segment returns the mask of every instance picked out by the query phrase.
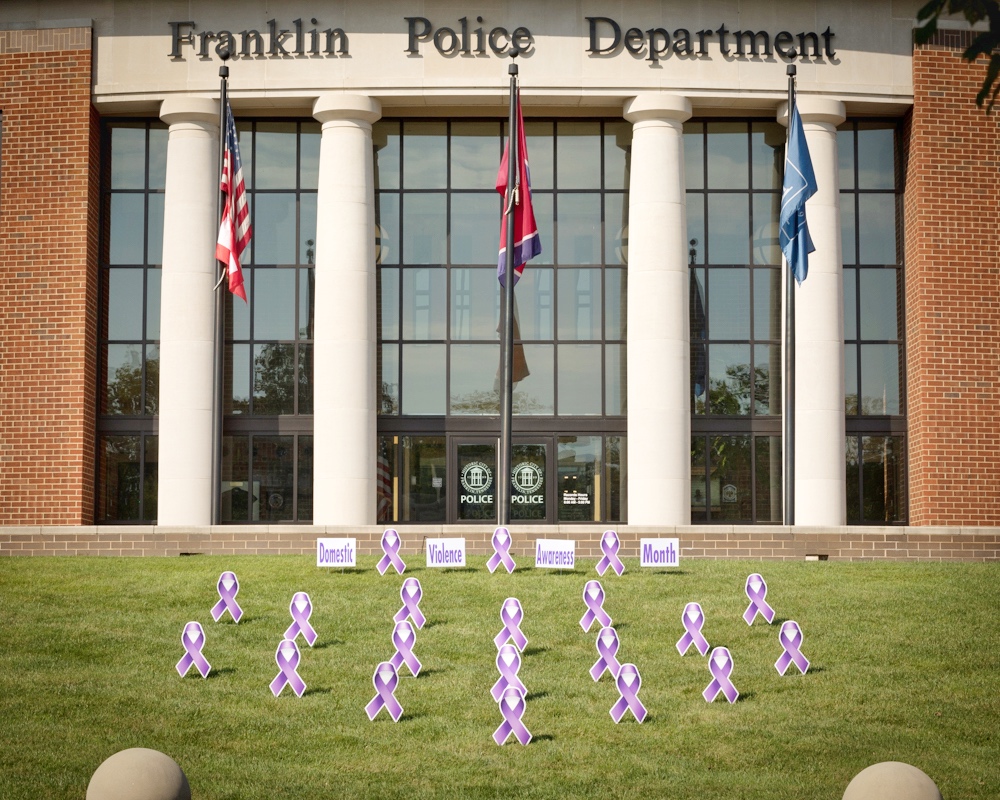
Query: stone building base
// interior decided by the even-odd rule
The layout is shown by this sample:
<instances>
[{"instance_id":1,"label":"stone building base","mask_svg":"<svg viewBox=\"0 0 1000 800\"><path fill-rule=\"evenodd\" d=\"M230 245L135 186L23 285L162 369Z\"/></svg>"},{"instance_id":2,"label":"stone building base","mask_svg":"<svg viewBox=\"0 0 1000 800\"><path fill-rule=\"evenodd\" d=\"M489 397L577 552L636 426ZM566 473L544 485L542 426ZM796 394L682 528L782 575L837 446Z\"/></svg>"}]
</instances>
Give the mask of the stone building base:
<instances>
[{"instance_id":1,"label":"stone building base","mask_svg":"<svg viewBox=\"0 0 1000 800\"><path fill-rule=\"evenodd\" d=\"M819 528L768 526L689 526L673 528L647 528L624 526L618 528L622 558L638 558L640 538L679 538L681 558L723 559L867 561L874 560L947 561L1000 561L1000 528L920 527L857 527ZM299 555L315 553L318 537L356 537L360 556L379 554L383 526L337 527L286 525L224 526L199 528L154 526L0 527L0 556L174 556L194 554L224 555L235 554ZM578 558L600 558L599 539L606 526L511 526L513 557L523 559L532 554L535 539L575 539ZM465 537L469 555L490 555L493 526L396 526L402 540L402 555L422 555L426 538Z\"/></svg>"}]
</instances>

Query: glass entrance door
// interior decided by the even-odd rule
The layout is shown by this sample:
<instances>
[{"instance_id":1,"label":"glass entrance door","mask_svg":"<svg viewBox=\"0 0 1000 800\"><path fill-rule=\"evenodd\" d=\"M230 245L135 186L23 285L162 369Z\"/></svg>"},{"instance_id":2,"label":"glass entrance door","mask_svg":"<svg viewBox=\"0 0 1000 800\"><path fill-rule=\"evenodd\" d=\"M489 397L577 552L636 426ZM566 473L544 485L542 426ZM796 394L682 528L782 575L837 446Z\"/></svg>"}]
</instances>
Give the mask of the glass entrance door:
<instances>
[{"instance_id":1,"label":"glass entrance door","mask_svg":"<svg viewBox=\"0 0 1000 800\"><path fill-rule=\"evenodd\" d=\"M457 499L457 509L456 522L474 521L493 521L497 520L496 492L497 446L495 441L465 441L457 442L455 448L455 491Z\"/></svg>"},{"instance_id":2,"label":"glass entrance door","mask_svg":"<svg viewBox=\"0 0 1000 800\"><path fill-rule=\"evenodd\" d=\"M547 460L548 446L544 443L513 443L512 448L511 487L511 522L546 522L549 518L548 507Z\"/></svg>"},{"instance_id":3,"label":"glass entrance door","mask_svg":"<svg viewBox=\"0 0 1000 800\"><path fill-rule=\"evenodd\" d=\"M464 438L454 440L453 462L455 466L453 481L456 502L453 513L454 522L495 522L498 516L497 495L498 443L496 439ZM536 439L516 439L512 446L511 476L511 521L544 523L552 520L554 502L550 496L549 461L551 446L550 442Z\"/></svg>"}]
</instances>

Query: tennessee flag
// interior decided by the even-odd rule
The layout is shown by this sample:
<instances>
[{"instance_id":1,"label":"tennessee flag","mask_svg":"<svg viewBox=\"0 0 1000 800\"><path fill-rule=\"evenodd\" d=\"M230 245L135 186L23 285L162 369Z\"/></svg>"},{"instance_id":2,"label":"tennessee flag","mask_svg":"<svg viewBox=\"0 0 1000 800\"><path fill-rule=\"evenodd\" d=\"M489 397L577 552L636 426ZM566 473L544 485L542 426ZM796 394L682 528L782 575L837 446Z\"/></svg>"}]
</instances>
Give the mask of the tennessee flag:
<instances>
[{"instance_id":1,"label":"tennessee flag","mask_svg":"<svg viewBox=\"0 0 1000 800\"><path fill-rule=\"evenodd\" d=\"M225 110L225 138L220 189L223 195L223 208L216 249L216 258L226 266L230 292L246 301L246 297L240 259L251 239L251 229L236 128L228 101Z\"/></svg>"},{"instance_id":2,"label":"tennessee flag","mask_svg":"<svg viewBox=\"0 0 1000 800\"><path fill-rule=\"evenodd\" d=\"M504 286L507 263L507 230L508 210L513 206L514 234L514 247L513 262L515 275L514 280L515 284L523 271L525 263L542 251L541 245L531 203L529 170L525 135L520 100L518 91L516 105L517 167L514 187L508 186L510 149L511 137L507 141L498 172L496 189L504 200L504 212L501 218L500 243L498 262L498 280Z\"/></svg>"}]
</instances>

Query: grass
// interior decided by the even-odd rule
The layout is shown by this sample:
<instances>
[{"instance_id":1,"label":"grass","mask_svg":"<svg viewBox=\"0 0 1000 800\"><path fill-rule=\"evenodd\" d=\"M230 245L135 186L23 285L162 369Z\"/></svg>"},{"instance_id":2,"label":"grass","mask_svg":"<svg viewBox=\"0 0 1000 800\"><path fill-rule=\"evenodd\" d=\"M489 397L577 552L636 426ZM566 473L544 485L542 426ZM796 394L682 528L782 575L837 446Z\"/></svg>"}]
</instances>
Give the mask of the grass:
<instances>
[{"instance_id":1,"label":"grass","mask_svg":"<svg viewBox=\"0 0 1000 800\"><path fill-rule=\"evenodd\" d=\"M617 726L608 713L618 696L608 676L591 681L597 624L586 634L580 627L583 584L595 575L592 560L565 574L522 567L512 575L487 573L481 557L464 570L410 569L421 580L427 625L417 635L415 652L424 665L419 678L402 677L396 695L406 712L395 725L383 711L373 724L364 714L375 664L393 654L390 638L402 577L376 573L374 557L345 572L316 569L310 557L196 557L172 559L52 558L0 560L0 798L81 798L96 767L114 752L134 746L162 750L182 765L196 798L431 797L539 798L652 796L673 798L839 798L854 775L872 763L893 760L914 764L931 776L947 799L1000 797L1000 568L993 564L683 562L679 570L642 570L631 560L623 577L607 574L602 581L621 642L619 659L639 666L648 718L641 726L628 714ZM490 735L502 720L492 699L500 603L510 595L521 600L528 643L519 675L530 690L524 721L535 737L529 746L496 746ZM706 703L700 694L711 679L704 657L677 654L681 612L689 600L700 602L706 615L705 637L731 650L740 701ZM300 642L305 695L272 697L267 685L277 672L273 654L289 619L288 604L295 590L310 593L318 639L312 650ZM181 629L191 619L205 626L210 677L177 677ZM776 674L779 622L789 618L801 624L810 672ZM228 569L239 575L244 618L238 625L210 619L219 573ZM753 571L766 576L775 624L743 623L745 579Z\"/></svg>"}]
</instances>

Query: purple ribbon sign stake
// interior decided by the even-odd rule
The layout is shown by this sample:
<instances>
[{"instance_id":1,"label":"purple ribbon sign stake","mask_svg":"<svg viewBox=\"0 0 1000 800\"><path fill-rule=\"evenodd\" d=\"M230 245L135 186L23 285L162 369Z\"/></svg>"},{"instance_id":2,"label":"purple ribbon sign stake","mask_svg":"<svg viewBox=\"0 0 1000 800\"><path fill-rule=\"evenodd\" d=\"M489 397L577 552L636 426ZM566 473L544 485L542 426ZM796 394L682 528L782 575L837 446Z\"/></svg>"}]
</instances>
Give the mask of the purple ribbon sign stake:
<instances>
[{"instance_id":1,"label":"purple ribbon sign stake","mask_svg":"<svg viewBox=\"0 0 1000 800\"><path fill-rule=\"evenodd\" d=\"M648 711L638 698L638 693L641 686L641 677L635 665L630 663L622 664L616 679L616 683L620 696L618 700L610 710L610 715L616 724L620 722L627 710L631 710L635 718L639 723L643 723Z\"/></svg>"},{"instance_id":2,"label":"purple ribbon sign stake","mask_svg":"<svg viewBox=\"0 0 1000 800\"><path fill-rule=\"evenodd\" d=\"M733 668L733 662L727 647L717 647L712 650L709 660L709 666L713 679L703 692L703 696L707 702L713 702L717 695L722 692L730 704L735 703L739 696L739 692L732 683L729 678Z\"/></svg>"},{"instance_id":3,"label":"purple ribbon sign stake","mask_svg":"<svg viewBox=\"0 0 1000 800\"><path fill-rule=\"evenodd\" d=\"M397 532L393 529L386 529L383 534L381 541L381 546L384 554L381 560L376 565L380 575L384 575L391 563L399 575L405 571L406 566L398 554L401 545L401 541Z\"/></svg>"},{"instance_id":4,"label":"purple ribbon sign stake","mask_svg":"<svg viewBox=\"0 0 1000 800\"><path fill-rule=\"evenodd\" d=\"M205 643L205 636L201 624L195 621L186 623L182 633L181 640L186 652L175 666L180 676L184 677L192 665L196 667L203 678L207 678L211 668L209 663L202 654L202 649Z\"/></svg>"},{"instance_id":5,"label":"purple ribbon sign stake","mask_svg":"<svg viewBox=\"0 0 1000 800\"><path fill-rule=\"evenodd\" d=\"M494 553L487 562L487 567L492 574L501 563L509 573L513 573L516 565L509 553L511 542L511 538L508 530L504 527L499 527L495 529L492 539Z\"/></svg>"},{"instance_id":6,"label":"purple ribbon sign stake","mask_svg":"<svg viewBox=\"0 0 1000 800\"><path fill-rule=\"evenodd\" d=\"M682 615L682 621L686 631L675 645L683 657L691 644L695 645L700 655L704 656L709 651L709 644L701 632L705 619L700 604L692 602L687 604Z\"/></svg>"},{"instance_id":7,"label":"purple ribbon sign stake","mask_svg":"<svg viewBox=\"0 0 1000 800\"><path fill-rule=\"evenodd\" d=\"M584 631L588 631L595 619L604 627L612 627L612 618L602 609L605 596L603 588L598 580L588 580L584 587L583 599L588 609L580 620L580 624Z\"/></svg>"},{"instance_id":8,"label":"purple ribbon sign stake","mask_svg":"<svg viewBox=\"0 0 1000 800\"><path fill-rule=\"evenodd\" d=\"M620 643L614 627L602 627L597 636L596 647L599 657L590 670L590 675L596 683L606 670L611 674L611 678L617 678L621 666L616 657Z\"/></svg>"},{"instance_id":9,"label":"purple ribbon sign stake","mask_svg":"<svg viewBox=\"0 0 1000 800\"><path fill-rule=\"evenodd\" d=\"M422 665L413 653L412 649L415 642L415 632L410 622L406 620L395 624L392 636L392 641L396 651L390 662L397 671L404 662L414 677L418 675Z\"/></svg>"},{"instance_id":10,"label":"purple ribbon sign stake","mask_svg":"<svg viewBox=\"0 0 1000 800\"><path fill-rule=\"evenodd\" d=\"M276 650L275 657L279 672L269 685L274 696L278 697L286 685L290 686L296 696L301 697L307 686L296 671L300 660L300 652L295 641L291 639L285 638L279 644Z\"/></svg>"},{"instance_id":11,"label":"purple ribbon sign stake","mask_svg":"<svg viewBox=\"0 0 1000 800\"><path fill-rule=\"evenodd\" d=\"M377 666L372 679L376 694L365 708L366 713L372 722L381 709L384 707L395 723L403 715L403 709L393 694L399 680L397 671L391 662L381 662Z\"/></svg>"},{"instance_id":12,"label":"purple ribbon sign stake","mask_svg":"<svg viewBox=\"0 0 1000 800\"><path fill-rule=\"evenodd\" d=\"M228 609L234 621L238 623L243 613L242 609L235 598L239 590L239 585L236 575L232 572L226 571L221 574L217 586L220 599L211 610L212 617L217 622Z\"/></svg>"},{"instance_id":13,"label":"purple ribbon sign stake","mask_svg":"<svg viewBox=\"0 0 1000 800\"><path fill-rule=\"evenodd\" d=\"M504 626L494 639L495 644L498 649L510 639L518 649L523 652L529 641L520 629L520 624L523 618L523 610L518 599L514 598L507 598L501 606L500 618Z\"/></svg>"},{"instance_id":14,"label":"purple ribbon sign stake","mask_svg":"<svg viewBox=\"0 0 1000 800\"><path fill-rule=\"evenodd\" d=\"M312 611L311 600L306 592L296 592L293 596L289 607L293 622L284 633L284 639L295 640L300 631L308 644L312 647L318 635L309 622Z\"/></svg>"},{"instance_id":15,"label":"purple ribbon sign stake","mask_svg":"<svg viewBox=\"0 0 1000 800\"><path fill-rule=\"evenodd\" d=\"M498 702L499 708L504 719L493 734L494 741L499 745L503 745L512 733L522 745L526 745L532 740L532 736L521 720L526 706L526 695L523 690L515 686L510 686L504 689Z\"/></svg>"},{"instance_id":16,"label":"purple ribbon sign stake","mask_svg":"<svg viewBox=\"0 0 1000 800\"><path fill-rule=\"evenodd\" d=\"M418 629L422 629L427 620L419 608L419 603L422 597L422 588L418 579L410 577L404 580L400 590L400 595L403 605L393 618L395 622L400 622L410 617L416 625Z\"/></svg>"},{"instance_id":17,"label":"purple ribbon sign stake","mask_svg":"<svg viewBox=\"0 0 1000 800\"><path fill-rule=\"evenodd\" d=\"M617 575L622 575L625 569L624 565L617 554L620 548L620 540L615 530L609 530L604 532L600 542L603 555L602 559L597 563L596 568L599 575L603 576L610 565Z\"/></svg>"},{"instance_id":18,"label":"purple ribbon sign stake","mask_svg":"<svg viewBox=\"0 0 1000 800\"><path fill-rule=\"evenodd\" d=\"M495 701L499 702L505 689L512 687L519 689L526 694L527 690L523 683L519 678L518 674L521 664L520 654L516 647L510 644L504 644L499 649L497 656L496 663L500 676L490 691Z\"/></svg>"},{"instance_id":19,"label":"purple ribbon sign stake","mask_svg":"<svg viewBox=\"0 0 1000 800\"><path fill-rule=\"evenodd\" d=\"M750 603L742 617L751 626L758 612L770 624L774 617L775 612L766 601L767 587L765 581L761 575L755 573L748 576L745 590Z\"/></svg>"},{"instance_id":20,"label":"purple ribbon sign stake","mask_svg":"<svg viewBox=\"0 0 1000 800\"><path fill-rule=\"evenodd\" d=\"M784 675L790 663L794 663L799 669L801 674L805 674L809 667L810 663L800 651L800 646L803 638L801 630L796 621L784 621L779 632L779 639L784 651L775 664L776 669L780 675Z\"/></svg>"}]
</instances>

